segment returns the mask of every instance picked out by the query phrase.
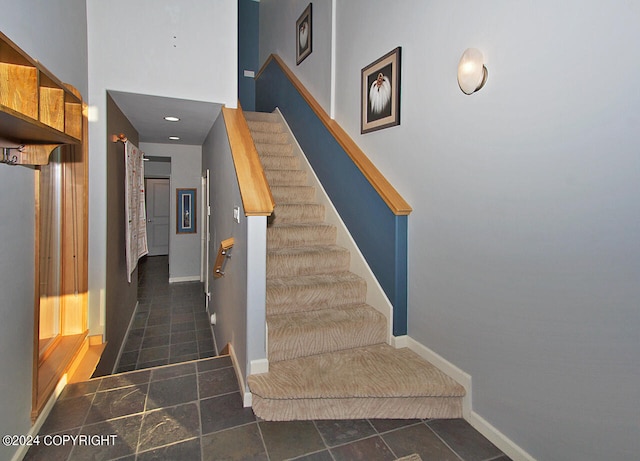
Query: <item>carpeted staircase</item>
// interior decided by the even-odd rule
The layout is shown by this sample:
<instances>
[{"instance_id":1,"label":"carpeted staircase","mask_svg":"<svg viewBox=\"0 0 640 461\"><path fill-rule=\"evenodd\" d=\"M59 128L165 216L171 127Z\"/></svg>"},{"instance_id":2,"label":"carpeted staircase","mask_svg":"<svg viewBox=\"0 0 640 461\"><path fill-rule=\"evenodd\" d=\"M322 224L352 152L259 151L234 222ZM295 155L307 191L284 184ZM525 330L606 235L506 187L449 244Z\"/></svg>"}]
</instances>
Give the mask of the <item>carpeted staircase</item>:
<instances>
[{"instance_id":1,"label":"carpeted staircase","mask_svg":"<svg viewBox=\"0 0 640 461\"><path fill-rule=\"evenodd\" d=\"M267 313L269 373L250 375L247 381L251 390L254 413L266 420L390 418L441 418L461 416L464 388L409 349L395 349L387 344L388 327L385 316L366 303L367 286L364 280L350 271L350 251L336 245L337 228L325 223L325 208L316 199L316 192L300 165L301 159L279 114L244 112L276 204L267 228Z\"/></svg>"}]
</instances>

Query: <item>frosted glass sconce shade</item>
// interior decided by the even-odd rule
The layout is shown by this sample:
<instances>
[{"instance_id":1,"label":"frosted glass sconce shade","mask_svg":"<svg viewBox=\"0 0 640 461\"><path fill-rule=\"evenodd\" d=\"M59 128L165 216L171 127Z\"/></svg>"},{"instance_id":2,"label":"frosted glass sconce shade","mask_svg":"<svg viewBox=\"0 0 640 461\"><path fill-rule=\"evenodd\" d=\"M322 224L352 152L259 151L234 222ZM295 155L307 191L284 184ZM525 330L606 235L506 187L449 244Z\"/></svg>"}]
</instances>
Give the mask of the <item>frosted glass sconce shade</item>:
<instances>
[{"instance_id":1,"label":"frosted glass sconce shade","mask_svg":"<svg viewBox=\"0 0 640 461\"><path fill-rule=\"evenodd\" d=\"M474 48L469 48L463 53L458 66L458 83L460 88L465 94L469 95L477 91L483 87L487 79L488 73L486 68L484 65L484 60L482 52Z\"/></svg>"}]
</instances>

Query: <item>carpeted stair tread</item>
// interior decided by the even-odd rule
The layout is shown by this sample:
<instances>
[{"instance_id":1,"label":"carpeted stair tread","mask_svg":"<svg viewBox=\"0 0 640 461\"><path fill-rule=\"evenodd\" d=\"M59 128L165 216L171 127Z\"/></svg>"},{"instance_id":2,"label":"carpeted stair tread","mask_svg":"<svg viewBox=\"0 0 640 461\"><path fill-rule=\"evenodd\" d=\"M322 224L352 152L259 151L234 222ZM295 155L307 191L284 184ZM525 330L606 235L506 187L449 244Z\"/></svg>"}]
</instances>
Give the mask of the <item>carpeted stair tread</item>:
<instances>
[{"instance_id":1,"label":"carpeted stair tread","mask_svg":"<svg viewBox=\"0 0 640 461\"><path fill-rule=\"evenodd\" d=\"M258 121L277 122L281 122L281 118L280 118L279 114L272 112L261 112L247 111L243 111L244 116L247 121Z\"/></svg>"},{"instance_id":2,"label":"carpeted stair tread","mask_svg":"<svg viewBox=\"0 0 640 461\"><path fill-rule=\"evenodd\" d=\"M325 209L323 205L315 203L303 204L296 204L298 203L286 204L276 204L274 211L270 219L270 223L274 225L280 224L303 223L315 223L324 222L325 216Z\"/></svg>"},{"instance_id":3,"label":"carpeted stair tread","mask_svg":"<svg viewBox=\"0 0 640 461\"><path fill-rule=\"evenodd\" d=\"M337 231L335 226L326 224L285 224L281 225L272 225L267 228L267 247L270 249L300 246L327 245L334 244L336 241Z\"/></svg>"},{"instance_id":4,"label":"carpeted stair tread","mask_svg":"<svg viewBox=\"0 0 640 461\"><path fill-rule=\"evenodd\" d=\"M267 255L267 278L282 277L289 277L303 275L307 275L328 274L334 272L344 272L349 269L350 259L350 255L349 251L341 247L333 245L319 246L287 248L268 250Z\"/></svg>"},{"instance_id":5,"label":"carpeted stair tread","mask_svg":"<svg viewBox=\"0 0 640 461\"><path fill-rule=\"evenodd\" d=\"M299 159L293 156L277 155L259 155L260 161L265 171L269 169L291 170L295 170L299 168Z\"/></svg>"},{"instance_id":6,"label":"carpeted stair tread","mask_svg":"<svg viewBox=\"0 0 640 461\"><path fill-rule=\"evenodd\" d=\"M247 120L248 126L251 132L280 133L285 132L285 127L281 122L273 121Z\"/></svg>"},{"instance_id":7,"label":"carpeted stair tread","mask_svg":"<svg viewBox=\"0 0 640 461\"><path fill-rule=\"evenodd\" d=\"M386 318L372 307L365 304L358 304L311 311L266 316L269 334L268 353L270 363L302 357L333 352L385 342L387 334L386 327Z\"/></svg>"},{"instance_id":8,"label":"carpeted stair tread","mask_svg":"<svg viewBox=\"0 0 640 461\"><path fill-rule=\"evenodd\" d=\"M361 304L366 302L366 282L360 277L350 272L328 274L283 278L268 279L267 283L266 302L267 315L283 314L295 312L308 311L348 305Z\"/></svg>"},{"instance_id":9,"label":"carpeted stair tread","mask_svg":"<svg viewBox=\"0 0 640 461\"><path fill-rule=\"evenodd\" d=\"M464 388L437 368L408 349L395 349L385 343L371 346L271 363L268 373L248 376L248 384L254 396L253 405L254 412L263 419L272 420L352 418L371 418L375 417L396 418L460 417L462 409L462 398L465 394Z\"/></svg>"},{"instance_id":10,"label":"carpeted stair tread","mask_svg":"<svg viewBox=\"0 0 640 461\"><path fill-rule=\"evenodd\" d=\"M306 171L295 169L269 169L265 169L265 175L270 186L303 186L307 184L307 175Z\"/></svg>"},{"instance_id":11,"label":"carpeted stair tread","mask_svg":"<svg viewBox=\"0 0 640 461\"><path fill-rule=\"evenodd\" d=\"M315 203L316 197L316 191L314 187L310 186L285 186L273 185L275 186L270 186L273 198L276 204L276 205L286 203Z\"/></svg>"},{"instance_id":12,"label":"carpeted stair tread","mask_svg":"<svg viewBox=\"0 0 640 461\"><path fill-rule=\"evenodd\" d=\"M275 133L256 131L250 132L255 143L266 144L289 144L289 139L287 133Z\"/></svg>"},{"instance_id":13,"label":"carpeted stair tread","mask_svg":"<svg viewBox=\"0 0 640 461\"><path fill-rule=\"evenodd\" d=\"M267 155L289 157L295 157L293 154L293 146L290 144L278 144L264 143L254 142L256 149L258 152L259 156L263 156Z\"/></svg>"}]
</instances>

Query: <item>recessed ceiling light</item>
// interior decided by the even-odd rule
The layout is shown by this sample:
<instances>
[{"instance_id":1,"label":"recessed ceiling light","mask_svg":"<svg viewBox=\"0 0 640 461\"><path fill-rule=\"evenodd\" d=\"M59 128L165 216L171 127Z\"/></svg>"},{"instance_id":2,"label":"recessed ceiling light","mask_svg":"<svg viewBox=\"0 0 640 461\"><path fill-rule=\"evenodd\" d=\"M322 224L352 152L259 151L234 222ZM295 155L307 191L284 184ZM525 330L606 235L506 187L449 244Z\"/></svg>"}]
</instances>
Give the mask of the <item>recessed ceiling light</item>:
<instances>
[{"instance_id":1,"label":"recessed ceiling light","mask_svg":"<svg viewBox=\"0 0 640 461\"><path fill-rule=\"evenodd\" d=\"M172 116L165 116L164 118L166 121L175 122L179 121L180 119L178 117Z\"/></svg>"},{"instance_id":2,"label":"recessed ceiling light","mask_svg":"<svg viewBox=\"0 0 640 461\"><path fill-rule=\"evenodd\" d=\"M172 140L180 140L180 137L176 136L169 136L169 139Z\"/></svg>"}]
</instances>

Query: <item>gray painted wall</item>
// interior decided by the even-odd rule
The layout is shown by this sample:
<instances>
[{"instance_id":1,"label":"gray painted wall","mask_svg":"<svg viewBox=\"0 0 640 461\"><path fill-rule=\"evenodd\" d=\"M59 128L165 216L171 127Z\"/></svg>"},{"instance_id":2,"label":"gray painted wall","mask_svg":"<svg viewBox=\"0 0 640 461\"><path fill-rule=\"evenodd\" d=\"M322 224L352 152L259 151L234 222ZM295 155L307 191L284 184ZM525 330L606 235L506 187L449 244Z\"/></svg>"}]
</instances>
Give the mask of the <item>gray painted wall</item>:
<instances>
[{"instance_id":1,"label":"gray painted wall","mask_svg":"<svg viewBox=\"0 0 640 461\"><path fill-rule=\"evenodd\" d=\"M35 204L34 193L34 172L27 168L0 164L0 213L0 235L4 236L0 244L0 337L0 366L4 371L0 377L0 433L5 434L27 434L31 426L30 419L33 375L34 317ZM16 447L0 446L0 459L10 459Z\"/></svg>"},{"instance_id":2,"label":"gray painted wall","mask_svg":"<svg viewBox=\"0 0 640 461\"><path fill-rule=\"evenodd\" d=\"M201 222L200 209L202 197L201 192L201 182L202 150L201 146L177 145L140 142L139 148L144 152L146 156L171 158L171 163L167 163L170 167L171 177L169 239L169 275L171 281L200 280L201 236ZM197 233L191 234L176 234L176 192L178 188L196 188L197 222Z\"/></svg>"},{"instance_id":3,"label":"gray painted wall","mask_svg":"<svg viewBox=\"0 0 640 461\"><path fill-rule=\"evenodd\" d=\"M634 459L639 449L638 418L640 411L640 368L638 364L640 317L640 163L636 137L640 116L640 93L634 90L640 65L638 49L640 6L635 2L553 1L489 2L403 1L388 8L387 2L364 0L337 1L335 117L414 208L409 220L409 335L473 376L473 408L479 415L538 460ZM397 46L403 46L401 126L360 136L360 69ZM322 69L311 77L304 66L291 65L293 41L292 27L263 27L280 13L292 24L305 2L261 1L261 57L283 49L285 59L303 82L331 79L331 61L316 40L307 64ZM490 77L485 88L470 97L463 94L456 83L457 62L468 46L483 50ZM330 8L330 0L314 1L314 11ZM314 22L314 35L322 24Z\"/></svg>"},{"instance_id":4,"label":"gray painted wall","mask_svg":"<svg viewBox=\"0 0 640 461\"><path fill-rule=\"evenodd\" d=\"M296 65L296 51L294 39L296 35L296 22L310 2L306 0L260 1L259 12L259 27L260 45L259 54L261 67L271 53L278 54L285 62L289 68L294 70L297 76L301 81L311 92L328 114L330 110L331 93L331 0L312 1L312 52L300 65ZM362 32L362 28L359 24L356 29Z\"/></svg>"},{"instance_id":5,"label":"gray painted wall","mask_svg":"<svg viewBox=\"0 0 640 461\"><path fill-rule=\"evenodd\" d=\"M233 220L233 209L237 206L241 208L241 213L244 218L242 203L223 117L219 114L202 148L202 171L210 170L211 237L209 251L210 255L209 272L211 299L209 307L210 314L217 313L217 323L214 328L217 344L221 351L228 343L232 344L241 368L242 376L246 376L247 350L247 272L247 220L242 218L238 224ZM221 278L215 278L211 276L220 242L232 236L235 241L232 256L226 267L225 276Z\"/></svg>"},{"instance_id":6,"label":"gray painted wall","mask_svg":"<svg viewBox=\"0 0 640 461\"><path fill-rule=\"evenodd\" d=\"M105 340L107 344L95 371L95 376L107 375L112 373L137 303L138 283L138 268L131 275L131 282L128 281L126 254L125 196L126 172L124 143L120 142L110 142L107 146L107 205L106 216L107 238L106 285ZM112 133L127 133L128 140L134 144L138 145L138 133L110 96L107 94L107 130Z\"/></svg>"},{"instance_id":7,"label":"gray painted wall","mask_svg":"<svg viewBox=\"0 0 640 461\"><path fill-rule=\"evenodd\" d=\"M0 226L0 233L3 237L0 247L0 367L4 371L0 379L0 434L27 434L31 426L30 418L32 391L34 316L35 203L34 192L34 171L27 167L0 165ZM45 2L30 0L17 2L10 0L0 0L0 30L26 52L40 61L60 79L75 86L85 97L87 93L86 9L84 0L56 0ZM0 459L11 459L15 452L15 447L0 446ZM66 27L57 27L61 23Z\"/></svg>"}]
</instances>

